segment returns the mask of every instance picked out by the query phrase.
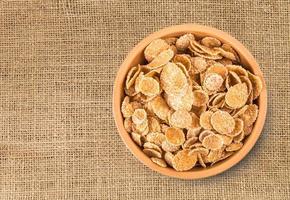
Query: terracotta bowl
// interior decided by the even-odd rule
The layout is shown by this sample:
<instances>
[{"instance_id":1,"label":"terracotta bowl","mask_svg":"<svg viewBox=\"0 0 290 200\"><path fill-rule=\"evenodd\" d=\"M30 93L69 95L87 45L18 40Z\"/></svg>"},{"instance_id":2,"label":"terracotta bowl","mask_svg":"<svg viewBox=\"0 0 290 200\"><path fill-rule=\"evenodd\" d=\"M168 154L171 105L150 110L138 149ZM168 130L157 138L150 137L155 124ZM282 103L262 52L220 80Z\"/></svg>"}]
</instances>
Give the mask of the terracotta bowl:
<instances>
[{"instance_id":1,"label":"terracotta bowl","mask_svg":"<svg viewBox=\"0 0 290 200\"><path fill-rule=\"evenodd\" d=\"M166 28L156 32L150 35L137 44L128 55L121 66L117 74L114 85L113 98L113 115L120 135L127 147L140 161L153 170L165 175L183 179L199 179L219 174L232 167L244 158L252 148L258 139L262 131L266 116L267 104L267 94L263 75L256 61L249 51L237 40L225 32L209 27L192 24L186 24L184 25L179 25ZM123 123L123 119L120 108L122 100L124 96L124 91L123 91L126 75L129 69L136 64L144 62L143 52L146 46L153 40L157 38L162 38L172 36L179 36L185 33L194 33L196 37L210 36L218 38L222 42L230 44L237 52L240 56L242 65L253 73L257 75L262 79L264 86L260 96L256 101L259 106L259 114L251 135L247 137L243 147L240 150L230 157L212 166L205 169L201 168L192 169L192 170L184 172L178 172L171 168L162 168L152 162L142 151L139 146L136 145L124 128Z\"/></svg>"}]
</instances>

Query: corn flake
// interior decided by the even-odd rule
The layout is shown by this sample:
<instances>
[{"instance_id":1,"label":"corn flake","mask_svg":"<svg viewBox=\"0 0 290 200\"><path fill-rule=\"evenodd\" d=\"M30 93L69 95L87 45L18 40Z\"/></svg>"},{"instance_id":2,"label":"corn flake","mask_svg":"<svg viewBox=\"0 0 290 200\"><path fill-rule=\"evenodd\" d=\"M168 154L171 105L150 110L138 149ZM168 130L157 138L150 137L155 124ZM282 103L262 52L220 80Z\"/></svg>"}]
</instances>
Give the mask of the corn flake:
<instances>
[{"instance_id":1,"label":"corn flake","mask_svg":"<svg viewBox=\"0 0 290 200\"><path fill-rule=\"evenodd\" d=\"M192 145L198 141L198 137L192 137L188 139L183 143L182 148L185 149L189 149Z\"/></svg>"},{"instance_id":2,"label":"corn flake","mask_svg":"<svg viewBox=\"0 0 290 200\"><path fill-rule=\"evenodd\" d=\"M123 115L124 118L127 118L132 116L134 112L134 108L133 107L130 103L130 100L128 96L126 96L123 101L121 107L121 111Z\"/></svg>"},{"instance_id":3,"label":"corn flake","mask_svg":"<svg viewBox=\"0 0 290 200\"><path fill-rule=\"evenodd\" d=\"M160 54L160 53L169 48L169 45L165 40L161 39L157 39L155 40L154 40L145 48L144 53L145 59L149 62L150 62Z\"/></svg>"},{"instance_id":4,"label":"corn flake","mask_svg":"<svg viewBox=\"0 0 290 200\"><path fill-rule=\"evenodd\" d=\"M205 37L201 40L201 44L205 46L210 48L214 47L218 47L221 46L221 42L217 39L213 37Z\"/></svg>"},{"instance_id":5,"label":"corn flake","mask_svg":"<svg viewBox=\"0 0 290 200\"><path fill-rule=\"evenodd\" d=\"M238 118L233 119L235 120L235 126L233 131L229 133L225 134L231 137L235 137L239 135L243 130L244 128L244 124L243 120L242 120Z\"/></svg>"},{"instance_id":6,"label":"corn flake","mask_svg":"<svg viewBox=\"0 0 290 200\"><path fill-rule=\"evenodd\" d=\"M233 140L233 137L232 137L225 135L219 135L222 139L223 140L223 144L227 146L231 144Z\"/></svg>"},{"instance_id":7,"label":"corn flake","mask_svg":"<svg viewBox=\"0 0 290 200\"><path fill-rule=\"evenodd\" d=\"M189 150L185 149L180 151L174 156L174 157L172 161L173 167L176 171L186 171L192 169L195 165L197 161L197 156L198 155L194 154L189 155Z\"/></svg>"},{"instance_id":8,"label":"corn flake","mask_svg":"<svg viewBox=\"0 0 290 200\"><path fill-rule=\"evenodd\" d=\"M245 136L247 136L251 134L253 129L253 125L245 127L244 128L244 132Z\"/></svg>"},{"instance_id":9,"label":"corn flake","mask_svg":"<svg viewBox=\"0 0 290 200\"><path fill-rule=\"evenodd\" d=\"M202 140L202 145L206 148L212 150L217 150L222 148L223 144L223 139L217 134L209 134L208 136L204 137L203 142Z\"/></svg>"},{"instance_id":10,"label":"corn flake","mask_svg":"<svg viewBox=\"0 0 290 200\"><path fill-rule=\"evenodd\" d=\"M144 150L143 148L143 151L147 156L151 158L151 157L162 158L162 154L158 151L153 149L149 149L145 148Z\"/></svg>"},{"instance_id":11,"label":"corn flake","mask_svg":"<svg viewBox=\"0 0 290 200\"><path fill-rule=\"evenodd\" d=\"M176 46L177 50L181 51L185 51L188 47L190 43L190 41L194 41L195 39L194 35L192 34L186 34L178 38L176 42Z\"/></svg>"},{"instance_id":12,"label":"corn flake","mask_svg":"<svg viewBox=\"0 0 290 200\"><path fill-rule=\"evenodd\" d=\"M155 97L152 101L149 102L149 103L153 111L159 118L163 120L167 120L168 115L170 111L170 110L164 99L160 96Z\"/></svg>"},{"instance_id":13,"label":"corn flake","mask_svg":"<svg viewBox=\"0 0 290 200\"><path fill-rule=\"evenodd\" d=\"M209 149L203 147L201 143L195 143L195 145L192 150L190 150L189 154L199 153L200 154L203 156L207 156L209 152ZM201 145L196 145L196 144L200 144Z\"/></svg>"},{"instance_id":14,"label":"corn flake","mask_svg":"<svg viewBox=\"0 0 290 200\"><path fill-rule=\"evenodd\" d=\"M147 114L145 110L143 109L136 109L133 114L132 117L132 119L133 123L138 124L142 124L147 118Z\"/></svg>"},{"instance_id":15,"label":"corn flake","mask_svg":"<svg viewBox=\"0 0 290 200\"><path fill-rule=\"evenodd\" d=\"M186 138L188 139L192 137L198 137L200 133L201 129L201 127L197 127L199 128L189 128L187 131Z\"/></svg>"},{"instance_id":16,"label":"corn flake","mask_svg":"<svg viewBox=\"0 0 290 200\"><path fill-rule=\"evenodd\" d=\"M174 54L173 50L172 49L168 49L164 51L163 51L157 56L148 64L147 65L146 67L150 69L156 69L163 66L164 65L165 65L173 58Z\"/></svg>"},{"instance_id":17,"label":"corn flake","mask_svg":"<svg viewBox=\"0 0 290 200\"><path fill-rule=\"evenodd\" d=\"M210 130L213 128L211 124L211 117L213 113L212 111L205 111L207 112L203 112L200 117L200 123L201 127L205 129Z\"/></svg>"},{"instance_id":18,"label":"corn flake","mask_svg":"<svg viewBox=\"0 0 290 200\"><path fill-rule=\"evenodd\" d=\"M142 146L143 140L142 141L142 136L140 134L133 132L132 131L131 136L134 142L140 146Z\"/></svg>"},{"instance_id":19,"label":"corn flake","mask_svg":"<svg viewBox=\"0 0 290 200\"><path fill-rule=\"evenodd\" d=\"M228 89L228 92L226 93L225 100L226 104L232 108L237 109L235 108L240 108L246 104L248 97L248 89L245 83L240 83L238 84L237 84Z\"/></svg>"},{"instance_id":20,"label":"corn flake","mask_svg":"<svg viewBox=\"0 0 290 200\"><path fill-rule=\"evenodd\" d=\"M169 118L169 122L173 127L182 128L186 128L191 126L192 122L192 117L190 113L188 111L184 110L177 110L171 114Z\"/></svg>"},{"instance_id":21,"label":"corn flake","mask_svg":"<svg viewBox=\"0 0 290 200\"><path fill-rule=\"evenodd\" d=\"M205 90L212 91L218 91L221 87L224 81L223 77L220 75L216 73L209 73L211 74L206 74L206 75L203 82L203 86Z\"/></svg>"},{"instance_id":22,"label":"corn flake","mask_svg":"<svg viewBox=\"0 0 290 200\"><path fill-rule=\"evenodd\" d=\"M164 134L157 132L151 132L147 134L146 138L148 142L151 142L159 146L161 146L163 141L167 140L166 139Z\"/></svg>"},{"instance_id":23,"label":"corn flake","mask_svg":"<svg viewBox=\"0 0 290 200\"><path fill-rule=\"evenodd\" d=\"M174 56L173 61L175 63L180 63L185 66L186 70L188 71L190 70L192 66L191 67L191 62L190 57L186 54L178 54Z\"/></svg>"},{"instance_id":24,"label":"corn flake","mask_svg":"<svg viewBox=\"0 0 290 200\"><path fill-rule=\"evenodd\" d=\"M193 74L197 74L202 72L206 70L207 64L206 59L201 57L191 57L190 62L191 60L192 68L191 70Z\"/></svg>"},{"instance_id":25,"label":"corn flake","mask_svg":"<svg viewBox=\"0 0 290 200\"><path fill-rule=\"evenodd\" d=\"M263 86L263 85L262 81L259 76L253 75L252 73L248 72L248 76L252 84L253 90L253 100L257 99L257 98L260 94L262 90Z\"/></svg>"},{"instance_id":26,"label":"corn flake","mask_svg":"<svg viewBox=\"0 0 290 200\"><path fill-rule=\"evenodd\" d=\"M133 123L131 118L125 118L124 121L124 127L127 132L130 133L132 132L132 129Z\"/></svg>"},{"instance_id":27,"label":"corn flake","mask_svg":"<svg viewBox=\"0 0 290 200\"><path fill-rule=\"evenodd\" d=\"M145 95L150 96L154 96L159 94L160 93L160 89L159 82L153 78L151 77L144 77L140 80L139 84L139 88L140 92L144 94Z\"/></svg>"},{"instance_id":28,"label":"corn flake","mask_svg":"<svg viewBox=\"0 0 290 200\"><path fill-rule=\"evenodd\" d=\"M203 142L203 139L207 136L215 133L209 130L205 130L203 131L199 134L199 141L202 142Z\"/></svg>"},{"instance_id":29,"label":"corn flake","mask_svg":"<svg viewBox=\"0 0 290 200\"><path fill-rule=\"evenodd\" d=\"M152 162L160 166L161 167L162 167L166 168L167 166L166 162L162 159L154 157L151 157Z\"/></svg>"},{"instance_id":30,"label":"corn flake","mask_svg":"<svg viewBox=\"0 0 290 200\"><path fill-rule=\"evenodd\" d=\"M162 153L162 152L161 148L157 145L153 143L149 142L145 142L143 145L144 148L147 149L145 148L149 149L153 149L161 153Z\"/></svg>"},{"instance_id":31,"label":"corn flake","mask_svg":"<svg viewBox=\"0 0 290 200\"><path fill-rule=\"evenodd\" d=\"M140 65L139 65L135 67L132 67L129 71L127 75L126 82L126 89L129 89L134 83L141 70Z\"/></svg>"},{"instance_id":32,"label":"corn flake","mask_svg":"<svg viewBox=\"0 0 290 200\"><path fill-rule=\"evenodd\" d=\"M193 91L193 105L197 107L201 107L206 105L209 99L209 97L207 93L202 90L197 90Z\"/></svg>"},{"instance_id":33,"label":"corn flake","mask_svg":"<svg viewBox=\"0 0 290 200\"><path fill-rule=\"evenodd\" d=\"M165 42L170 45L175 45L178 38L174 37L167 37L169 38L164 38Z\"/></svg>"},{"instance_id":34,"label":"corn flake","mask_svg":"<svg viewBox=\"0 0 290 200\"><path fill-rule=\"evenodd\" d=\"M170 143L165 140L166 141L163 141L161 146L164 151L169 152L175 152L179 150L180 148L179 144L178 146L177 146Z\"/></svg>"},{"instance_id":35,"label":"corn flake","mask_svg":"<svg viewBox=\"0 0 290 200\"><path fill-rule=\"evenodd\" d=\"M171 152L167 152L164 154L164 158L166 162L169 166L173 167L173 162L172 164L174 156Z\"/></svg>"},{"instance_id":36,"label":"corn flake","mask_svg":"<svg viewBox=\"0 0 290 200\"><path fill-rule=\"evenodd\" d=\"M185 75L182 71L176 64L172 63L167 63L169 64L165 65L161 73L160 78L161 86L164 91L168 94L177 95L181 95L185 93L187 91L188 85L187 79Z\"/></svg>"},{"instance_id":37,"label":"corn flake","mask_svg":"<svg viewBox=\"0 0 290 200\"><path fill-rule=\"evenodd\" d=\"M243 145L243 143L231 143L228 147L227 146L225 150L229 152L236 151L241 149Z\"/></svg>"},{"instance_id":38,"label":"corn flake","mask_svg":"<svg viewBox=\"0 0 290 200\"><path fill-rule=\"evenodd\" d=\"M242 130L239 135L235 136L233 139L234 143L239 143L243 141L245 137L245 132Z\"/></svg>"},{"instance_id":39,"label":"corn flake","mask_svg":"<svg viewBox=\"0 0 290 200\"><path fill-rule=\"evenodd\" d=\"M219 110L212 115L211 119L211 123L213 127L218 133L222 134L226 134L230 133L234 130L235 126L235 121L234 119L228 112L222 111Z\"/></svg>"},{"instance_id":40,"label":"corn flake","mask_svg":"<svg viewBox=\"0 0 290 200\"><path fill-rule=\"evenodd\" d=\"M256 120L258 115L259 109L258 111L258 106L254 104L252 104L247 107L247 108L244 112L244 113L240 115L240 117L244 122L244 126L249 126L253 125L253 124Z\"/></svg>"},{"instance_id":41,"label":"corn flake","mask_svg":"<svg viewBox=\"0 0 290 200\"><path fill-rule=\"evenodd\" d=\"M148 119L148 124L150 133L151 132L161 132L161 129L160 124L158 120L158 119L153 116L149 116Z\"/></svg>"},{"instance_id":42,"label":"corn flake","mask_svg":"<svg viewBox=\"0 0 290 200\"><path fill-rule=\"evenodd\" d=\"M192 87L188 87L187 91L184 95L180 96L173 95L167 94L165 92L164 97L168 105L175 110L183 110L190 111L192 107L193 101L193 94Z\"/></svg>"},{"instance_id":43,"label":"corn flake","mask_svg":"<svg viewBox=\"0 0 290 200\"><path fill-rule=\"evenodd\" d=\"M177 146L178 146L183 144L185 140L185 136L182 130L178 128L171 127L167 129L165 133L166 141L171 144Z\"/></svg>"}]
</instances>

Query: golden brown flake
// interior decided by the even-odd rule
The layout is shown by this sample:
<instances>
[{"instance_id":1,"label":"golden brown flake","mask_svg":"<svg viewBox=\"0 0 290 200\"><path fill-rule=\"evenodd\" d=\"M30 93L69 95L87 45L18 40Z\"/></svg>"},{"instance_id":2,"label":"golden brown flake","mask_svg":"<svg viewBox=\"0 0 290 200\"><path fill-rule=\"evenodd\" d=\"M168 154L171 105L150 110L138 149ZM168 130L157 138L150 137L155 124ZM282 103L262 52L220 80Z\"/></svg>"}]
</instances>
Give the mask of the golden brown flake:
<instances>
[{"instance_id":1,"label":"golden brown flake","mask_svg":"<svg viewBox=\"0 0 290 200\"><path fill-rule=\"evenodd\" d=\"M252 74L253 73L248 72L248 76L252 84L253 90L253 100L257 99L257 98L260 94L262 90L263 86L263 85L262 81L260 77Z\"/></svg>"},{"instance_id":2,"label":"golden brown flake","mask_svg":"<svg viewBox=\"0 0 290 200\"><path fill-rule=\"evenodd\" d=\"M159 118L163 120L167 120L168 115L170 111L170 110L164 99L160 96L158 96L151 101L149 103L153 111Z\"/></svg>"},{"instance_id":3,"label":"golden brown flake","mask_svg":"<svg viewBox=\"0 0 290 200\"><path fill-rule=\"evenodd\" d=\"M161 146L163 141L167 140L166 139L164 134L157 132L151 132L147 134L146 138L148 142L151 142L159 146Z\"/></svg>"},{"instance_id":4,"label":"golden brown flake","mask_svg":"<svg viewBox=\"0 0 290 200\"><path fill-rule=\"evenodd\" d=\"M161 146L164 151L169 152L175 152L179 150L180 148L180 146L177 146L170 143L165 140L166 141L163 141Z\"/></svg>"},{"instance_id":5,"label":"golden brown flake","mask_svg":"<svg viewBox=\"0 0 290 200\"><path fill-rule=\"evenodd\" d=\"M147 68L152 69L156 69L163 66L164 65L165 65L173 58L174 54L173 50L172 49L168 49L164 51L163 51L154 58L150 63L146 65Z\"/></svg>"},{"instance_id":6,"label":"golden brown flake","mask_svg":"<svg viewBox=\"0 0 290 200\"><path fill-rule=\"evenodd\" d=\"M173 58L173 62L176 63L180 63L185 66L186 70L188 71L190 70L192 66L191 67L191 62L190 57L186 54L178 54Z\"/></svg>"},{"instance_id":7,"label":"golden brown flake","mask_svg":"<svg viewBox=\"0 0 290 200\"><path fill-rule=\"evenodd\" d=\"M166 141L171 144L177 146L178 146L183 144L185 140L185 136L182 130L178 128L171 127L167 129L165 133Z\"/></svg>"},{"instance_id":8,"label":"golden brown flake","mask_svg":"<svg viewBox=\"0 0 290 200\"><path fill-rule=\"evenodd\" d=\"M201 44L205 46L210 48L217 47L221 46L221 42L217 39L213 37L205 37L201 40Z\"/></svg>"},{"instance_id":9,"label":"golden brown flake","mask_svg":"<svg viewBox=\"0 0 290 200\"><path fill-rule=\"evenodd\" d=\"M235 108L240 108L246 104L248 97L248 89L245 83L240 83L231 87L226 94L225 99L226 104L232 108L237 109Z\"/></svg>"},{"instance_id":10,"label":"golden brown flake","mask_svg":"<svg viewBox=\"0 0 290 200\"><path fill-rule=\"evenodd\" d=\"M162 154L158 151L153 149L143 149L143 151L147 156L151 158L151 157L162 158Z\"/></svg>"},{"instance_id":11,"label":"golden brown flake","mask_svg":"<svg viewBox=\"0 0 290 200\"><path fill-rule=\"evenodd\" d=\"M159 94L160 93L160 89L159 82L153 78L151 77L146 77L146 76L142 78L139 83L139 88L140 92L144 94L145 95L150 96L154 96Z\"/></svg>"},{"instance_id":12,"label":"golden brown flake","mask_svg":"<svg viewBox=\"0 0 290 200\"><path fill-rule=\"evenodd\" d=\"M175 95L182 95L186 92L188 87L188 83L187 79L185 75L182 71L176 64L172 63L169 63L164 66L160 76L160 80L162 89L168 94Z\"/></svg>"},{"instance_id":13,"label":"golden brown flake","mask_svg":"<svg viewBox=\"0 0 290 200\"><path fill-rule=\"evenodd\" d=\"M176 44L176 48L180 51L185 51L188 47L190 43L190 41L196 40L195 39L195 38L193 34L186 34L182 36L177 39Z\"/></svg>"},{"instance_id":14,"label":"golden brown flake","mask_svg":"<svg viewBox=\"0 0 290 200\"><path fill-rule=\"evenodd\" d=\"M197 161L197 156L198 155L194 154L189 155L189 150L185 149L180 151L174 156L174 157L172 161L173 167L176 171L186 171L192 169L195 165Z\"/></svg>"},{"instance_id":15,"label":"golden brown flake","mask_svg":"<svg viewBox=\"0 0 290 200\"><path fill-rule=\"evenodd\" d=\"M207 64L206 59L201 57L191 57L190 62L191 60L192 68L192 72L193 74L197 74L202 72L206 70Z\"/></svg>"},{"instance_id":16,"label":"golden brown flake","mask_svg":"<svg viewBox=\"0 0 290 200\"><path fill-rule=\"evenodd\" d=\"M129 71L127 75L126 82L126 89L129 89L135 82L135 81L141 70L141 68L139 64L138 66L132 67Z\"/></svg>"},{"instance_id":17,"label":"golden brown flake","mask_svg":"<svg viewBox=\"0 0 290 200\"><path fill-rule=\"evenodd\" d=\"M223 77L220 75L216 73L210 73L206 75L203 82L203 86L205 90L212 91L218 91L221 87L224 81Z\"/></svg>"},{"instance_id":18,"label":"golden brown flake","mask_svg":"<svg viewBox=\"0 0 290 200\"><path fill-rule=\"evenodd\" d=\"M239 135L235 136L233 139L233 140L235 143L239 143L243 141L245 137L245 132L242 130Z\"/></svg>"},{"instance_id":19,"label":"golden brown flake","mask_svg":"<svg viewBox=\"0 0 290 200\"><path fill-rule=\"evenodd\" d=\"M124 121L124 127L127 132L130 133L132 132L132 129L133 123L131 118L125 118Z\"/></svg>"},{"instance_id":20,"label":"golden brown flake","mask_svg":"<svg viewBox=\"0 0 290 200\"><path fill-rule=\"evenodd\" d=\"M160 54L160 53L169 48L169 45L165 40L161 39L157 39L155 40L154 40L145 48L144 53L145 59L149 62L150 62Z\"/></svg>"},{"instance_id":21,"label":"golden brown flake","mask_svg":"<svg viewBox=\"0 0 290 200\"><path fill-rule=\"evenodd\" d=\"M244 126L244 130L245 136L247 136L251 134L253 129L253 125L245 127Z\"/></svg>"},{"instance_id":22,"label":"golden brown flake","mask_svg":"<svg viewBox=\"0 0 290 200\"><path fill-rule=\"evenodd\" d=\"M192 145L198 141L198 137L192 137L188 139L187 139L182 146L183 149L189 149Z\"/></svg>"},{"instance_id":23,"label":"golden brown flake","mask_svg":"<svg viewBox=\"0 0 290 200\"><path fill-rule=\"evenodd\" d=\"M123 115L124 118L127 118L132 116L134 112L134 108L133 107L130 103L130 100L128 96L126 96L123 101L121 107L121 111Z\"/></svg>"},{"instance_id":24,"label":"golden brown flake","mask_svg":"<svg viewBox=\"0 0 290 200\"><path fill-rule=\"evenodd\" d=\"M142 146L143 141L142 140L142 136L140 134L133 132L132 131L131 136L134 142L140 146Z\"/></svg>"},{"instance_id":25,"label":"golden brown flake","mask_svg":"<svg viewBox=\"0 0 290 200\"><path fill-rule=\"evenodd\" d=\"M203 142L203 139L207 136L215 133L209 130L205 130L203 131L199 134L199 141L202 142Z\"/></svg>"},{"instance_id":26,"label":"golden brown flake","mask_svg":"<svg viewBox=\"0 0 290 200\"><path fill-rule=\"evenodd\" d=\"M200 123L201 127L205 129L210 130L213 128L211 124L211 117L213 113L212 111L205 111L207 112L203 112L200 117Z\"/></svg>"},{"instance_id":27,"label":"golden brown flake","mask_svg":"<svg viewBox=\"0 0 290 200\"><path fill-rule=\"evenodd\" d=\"M167 37L169 38L164 38L165 42L170 45L175 45L178 38L174 37Z\"/></svg>"},{"instance_id":28,"label":"golden brown flake","mask_svg":"<svg viewBox=\"0 0 290 200\"><path fill-rule=\"evenodd\" d=\"M190 111L192 107L193 101L193 94L192 87L188 87L188 88L185 94L180 96L167 94L165 92L164 97L168 105L175 110L183 110Z\"/></svg>"},{"instance_id":29,"label":"golden brown flake","mask_svg":"<svg viewBox=\"0 0 290 200\"><path fill-rule=\"evenodd\" d=\"M166 162L169 166L173 167L173 162L172 164L174 156L171 152L167 152L164 154L164 158Z\"/></svg>"},{"instance_id":30,"label":"golden brown flake","mask_svg":"<svg viewBox=\"0 0 290 200\"><path fill-rule=\"evenodd\" d=\"M199 164L204 168L206 168L206 165L203 159L203 156L199 153L197 153L197 156Z\"/></svg>"},{"instance_id":31,"label":"golden brown flake","mask_svg":"<svg viewBox=\"0 0 290 200\"><path fill-rule=\"evenodd\" d=\"M169 122L171 126L179 128L186 128L191 126L192 122L192 117L190 113L188 111L184 110L177 110L171 114L169 118Z\"/></svg>"},{"instance_id":32,"label":"golden brown flake","mask_svg":"<svg viewBox=\"0 0 290 200\"><path fill-rule=\"evenodd\" d=\"M132 119L133 123L138 124L142 124L147 118L147 114L145 110L143 109L136 109L133 114L132 117Z\"/></svg>"},{"instance_id":33,"label":"golden brown flake","mask_svg":"<svg viewBox=\"0 0 290 200\"><path fill-rule=\"evenodd\" d=\"M231 71L230 70L227 79L226 77L225 84L226 88L228 89L233 86L237 84L242 82L240 78L235 72Z\"/></svg>"},{"instance_id":34,"label":"golden brown flake","mask_svg":"<svg viewBox=\"0 0 290 200\"><path fill-rule=\"evenodd\" d=\"M209 97L207 93L202 90L197 90L193 91L193 105L197 107L205 106L207 103L209 99Z\"/></svg>"},{"instance_id":35,"label":"golden brown flake","mask_svg":"<svg viewBox=\"0 0 290 200\"><path fill-rule=\"evenodd\" d=\"M143 144L143 148L153 149L161 153L162 153L162 152L161 148L157 145L151 142L146 142Z\"/></svg>"},{"instance_id":36,"label":"golden brown flake","mask_svg":"<svg viewBox=\"0 0 290 200\"><path fill-rule=\"evenodd\" d=\"M236 58L236 62L239 62L240 60L239 56L235 50L229 45L227 44L223 44L222 47L224 50L230 52L234 54Z\"/></svg>"},{"instance_id":37,"label":"golden brown flake","mask_svg":"<svg viewBox=\"0 0 290 200\"><path fill-rule=\"evenodd\" d=\"M189 154L198 153L202 155L203 156L207 156L209 152L209 149L203 147L201 143L195 143L195 146L190 150ZM201 145L196 145L196 144L200 144Z\"/></svg>"},{"instance_id":38,"label":"golden brown flake","mask_svg":"<svg viewBox=\"0 0 290 200\"><path fill-rule=\"evenodd\" d=\"M244 125L245 127L250 126L256 121L258 115L259 109L258 111L258 106L254 104L252 104L247 107L247 108L244 112L244 113L240 115L240 118L244 121Z\"/></svg>"},{"instance_id":39,"label":"golden brown flake","mask_svg":"<svg viewBox=\"0 0 290 200\"><path fill-rule=\"evenodd\" d=\"M242 120L238 118L233 119L235 120L235 126L233 131L229 133L225 134L231 137L235 137L240 134L243 130L244 128L244 124L243 120Z\"/></svg>"},{"instance_id":40,"label":"golden brown flake","mask_svg":"<svg viewBox=\"0 0 290 200\"><path fill-rule=\"evenodd\" d=\"M242 148L243 144L244 143L231 143L228 147L227 146L225 150L229 152L234 151L240 150Z\"/></svg>"},{"instance_id":41,"label":"golden brown flake","mask_svg":"<svg viewBox=\"0 0 290 200\"><path fill-rule=\"evenodd\" d=\"M167 166L166 162L162 159L154 157L151 157L152 162L160 166L161 167L162 167L166 168Z\"/></svg>"},{"instance_id":42,"label":"golden brown flake","mask_svg":"<svg viewBox=\"0 0 290 200\"><path fill-rule=\"evenodd\" d=\"M234 130L235 126L235 121L233 117L228 113L224 111L218 111L214 113L211 118L211 123L213 127L218 133L222 134L226 134L230 133Z\"/></svg>"},{"instance_id":43,"label":"golden brown flake","mask_svg":"<svg viewBox=\"0 0 290 200\"><path fill-rule=\"evenodd\" d=\"M187 132L186 137L188 139L192 137L198 137L200 133L201 129L201 127L197 127L199 128L189 128Z\"/></svg>"},{"instance_id":44,"label":"golden brown flake","mask_svg":"<svg viewBox=\"0 0 290 200\"><path fill-rule=\"evenodd\" d=\"M232 137L225 135L219 135L222 139L223 140L223 144L227 146L231 144L233 140L233 137Z\"/></svg>"},{"instance_id":45,"label":"golden brown flake","mask_svg":"<svg viewBox=\"0 0 290 200\"><path fill-rule=\"evenodd\" d=\"M222 148L223 144L223 139L217 134L209 134L208 136L204 137L203 142L202 140L202 145L206 148L212 150L217 150Z\"/></svg>"},{"instance_id":46,"label":"golden brown flake","mask_svg":"<svg viewBox=\"0 0 290 200\"><path fill-rule=\"evenodd\" d=\"M149 131L152 132L161 132L161 129L160 124L157 118L152 116L150 116L148 117L148 121Z\"/></svg>"}]
</instances>

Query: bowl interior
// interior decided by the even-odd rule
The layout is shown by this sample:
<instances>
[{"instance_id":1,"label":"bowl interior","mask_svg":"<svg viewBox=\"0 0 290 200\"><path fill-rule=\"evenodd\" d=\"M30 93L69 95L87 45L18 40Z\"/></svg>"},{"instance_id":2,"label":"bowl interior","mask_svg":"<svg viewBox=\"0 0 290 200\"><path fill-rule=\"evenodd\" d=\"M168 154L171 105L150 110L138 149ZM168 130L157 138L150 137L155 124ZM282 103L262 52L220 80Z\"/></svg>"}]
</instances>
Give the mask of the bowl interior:
<instances>
[{"instance_id":1,"label":"bowl interior","mask_svg":"<svg viewBox=\"0 0 290 200\"><path fill-rule=\"evenodd\" d=\"M129 54L120 68L115 82L114 89L113 108L115 120L120 134L124 142L131 151L139 160L152 169L165 175L187 179L196 179L211 176L222 172L236 164L251 150L258 138L262 130L266 114L266 107L267 103L265 83L262 73L259 68L257 63L253 57L249 52L242 44L232 37L225 33L216 29L197 25L182 25L167 28L152 34L140 42ZM193 33L198 38L209 36L215 37L223 43L226 43L232 46L239 55L241 60L241 64L247 69L261 78L264 86L261 94L255 102L259 107L259 114L251 135L246 138L244 145L240 150L230 157L222 161L215 164L214 166L206 168L195 168L189 171L183 172L177 172L171 168L162 168L153 163L142 151L140 147L136 145L125 130L123 124L123 120L120 108L122 100L124 96L124 92L123 90L127 72L131 67L140 63L145 63L145 60L143 52L146 46L154 39L159 38L178 36L185 34L186 33Z\"/></svg>"}]
</instances>

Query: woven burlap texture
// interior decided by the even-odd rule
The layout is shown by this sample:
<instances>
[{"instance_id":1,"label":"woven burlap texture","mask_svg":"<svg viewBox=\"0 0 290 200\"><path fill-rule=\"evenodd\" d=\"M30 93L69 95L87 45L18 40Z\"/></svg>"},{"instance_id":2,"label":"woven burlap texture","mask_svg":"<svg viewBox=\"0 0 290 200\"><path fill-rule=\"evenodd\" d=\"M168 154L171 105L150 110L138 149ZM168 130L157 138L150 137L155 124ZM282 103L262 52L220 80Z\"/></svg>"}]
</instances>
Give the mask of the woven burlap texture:
<instances>
[{"instance_id":1,"label":"woven burlap texture","mask_svg":"<svg viewBox=\"0 0 290 200\"><path fill-rule=\"evenodd\" d=\"M167 199L225 199L246 200L274 199L280 200L289 199L290 161L290 125L289 121L290 107L289 18L289 1L285 0L200 1L180 0L121 1L115 0L100 1L68 0L52 0L10 1L2 0L0 4L0 167L0 200L53 199ZM228 32L244 44L254 55L261 67L267 83L268 97L268 111L266 123L261 137L249 155L239 164L220 175L206 179L191 181L187 181L166 177L152 171L141 163L127 150L116 129L112 114L112 96L113 82L119 67L129 50L148 34L167 26L184 23L195 23L212 26Z\"/></svg>"}]
</instances>

